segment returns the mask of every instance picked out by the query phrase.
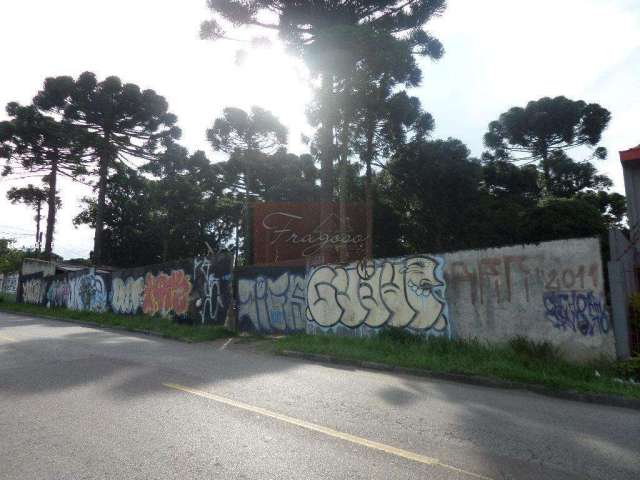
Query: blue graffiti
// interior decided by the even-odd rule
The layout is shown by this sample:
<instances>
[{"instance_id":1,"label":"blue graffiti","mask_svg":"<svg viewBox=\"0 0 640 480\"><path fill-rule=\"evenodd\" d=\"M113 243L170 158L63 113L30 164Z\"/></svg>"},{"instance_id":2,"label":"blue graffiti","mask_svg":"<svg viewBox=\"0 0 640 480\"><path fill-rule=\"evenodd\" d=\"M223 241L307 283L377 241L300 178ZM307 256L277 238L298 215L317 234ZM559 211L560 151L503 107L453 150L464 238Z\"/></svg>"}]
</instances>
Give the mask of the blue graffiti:
<instances>
[{"instance_id":1,"label":"blue graffiti","mask_svg":"<svg viewBox=\"0 0 640 480\"><path fill-rule=\"evenodd\" d=\"M306 303L304 287L304 276L292 273L285 273L276 278L266 278L262 276L255 278L244 278L239 280L238 287L238 316L240 320L247 319L251 324L253 330L264 333L277 332L291 332L304 331L306 320L304 314Z\"/></svg>"},{"instance_id":2,"label":"blue graffiti","mask_svg":"<svg viewBox=\"0 0 640 480\"><path fill-rule=\"evenodd\" d=\"M592 291L581 292L577 291L551 291L544 293L543 299L546 312L545 315L555 328L565 331L569 330L587 336L592 336L597 333L602 334L607 334L610 328L608 316L601 299L595 296Z\"/></svg>"}]
</instances>

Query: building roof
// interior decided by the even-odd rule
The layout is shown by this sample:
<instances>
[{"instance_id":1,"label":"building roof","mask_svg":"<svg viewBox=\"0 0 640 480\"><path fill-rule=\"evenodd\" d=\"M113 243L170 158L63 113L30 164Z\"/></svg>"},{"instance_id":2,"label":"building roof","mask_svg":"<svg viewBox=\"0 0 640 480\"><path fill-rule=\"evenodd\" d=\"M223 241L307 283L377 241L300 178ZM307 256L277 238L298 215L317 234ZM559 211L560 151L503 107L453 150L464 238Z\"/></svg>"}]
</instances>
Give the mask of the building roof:
<instances>
[{"instance_id":1,"label":"building roof","mask_svg":"<svg viewBox=\"0 0 640 480\"><path fill-rule=\"evenodd\" d=\"M619 152L620 156L620 159L622 162L627 161L640 160L640 145L637 146L627 150L621 151Z\"/></svg>"}]
</instances>

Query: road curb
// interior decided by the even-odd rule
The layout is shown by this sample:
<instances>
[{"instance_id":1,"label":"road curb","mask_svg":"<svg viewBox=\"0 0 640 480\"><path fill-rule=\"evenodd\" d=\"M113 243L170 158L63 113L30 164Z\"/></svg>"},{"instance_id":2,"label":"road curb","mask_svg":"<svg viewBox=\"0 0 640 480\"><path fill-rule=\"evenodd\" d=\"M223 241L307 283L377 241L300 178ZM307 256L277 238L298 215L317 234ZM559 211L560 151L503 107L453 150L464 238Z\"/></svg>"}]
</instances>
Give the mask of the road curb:
<instances>
[{"instance_id":1,"label":"road curb","mask_svg":"<svg viewBox=\"0 0 640 480\"><path fill-rule=\"evenodd\" d=\"M414 368L401 367L375 362L342 359L330 355L307 353L291 350L284 350L277 353L278 355L310 361L319 363L345 365L371 370L449 381L485 387L515 390L523 390L550 397L595 404L640 410L640 399L629 399L614 395L581 393L576 391L558 390L552 390L545 386L491 378L453 373L444 373Z\"/></svg>"}]
</instances>

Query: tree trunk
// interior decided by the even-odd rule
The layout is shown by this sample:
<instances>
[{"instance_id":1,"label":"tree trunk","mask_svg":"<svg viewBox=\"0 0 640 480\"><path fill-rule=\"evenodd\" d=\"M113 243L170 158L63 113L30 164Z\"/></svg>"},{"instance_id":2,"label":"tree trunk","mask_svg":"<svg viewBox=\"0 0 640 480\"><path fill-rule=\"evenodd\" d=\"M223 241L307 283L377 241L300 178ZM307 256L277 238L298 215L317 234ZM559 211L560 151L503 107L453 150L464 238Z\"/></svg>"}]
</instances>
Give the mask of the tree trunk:
<instances>
[{"instance_id":1,"label":"tree trunk","mask_svg":"<svg viewBox=\"0 0 640 480\"><path fill-rule=\"evenodd\" d=\"M239 237L240 221L240 217L237 218L235 229L235 242L234 263L234 269L238 268L239 264L239 258L238 260L239 252Z\"/></svg>"},{"instance_id":2,"label":"tree trunk","mask_svg":"<svg viewBox=\"0 0 640 480\"><path fill-rule=\"evenodd\" d=\"M366 219L366 244L365 253L368 258L372 258L373 254L373 196L372 173L372 164L374 152L374 147L373 143L374 131L375 126L370 121L367 126L365 160L366 167L365 184L365 197Z\"/></svg>"},{"instance_id":3,"label":"tree trunk","mask_svg":"<svg viewBox=\"0 0 640 480\"><path fill-rule=\"evenodd\" d=\"M45 245L45 257L49 260L52 256L52 245L56 219L56 210L57 206L56 203L57 183L58 161L58 156L55 154L51 164L51 170L49 175L48 190L48 201L47 199L48 210L46 234Z\"/></svg>"},{"instance_id":4,"label":"tree trunk","mask_svg":"<svg viewBox=\"0 0 640 480\"><path fill-rule=\"evenodd\" d=\"M320 115L321 125L319 135L320 147L322 199L326 202L331 202L333 198L334 185L333 172L334 149L332 112L329 106L329 101L333 96L333 76L329 74L324 74L322 78L321 92L321 110Z\"/></svg>"},{"instance_id":5,"label":"tree trunk","mask_svg":"<svg viewBox=\"0 0 640 480\"><path fill-rule=\"evenodd\" d=\"M251 265L253 262L253 243L251 223L250 198L250 186L253 181L253 179L250 173L250 166L246 164L245 171L245 190L243 212L244 241L245 261L245 265Z\"/></svg>"},{"instance_id":6,"label":"tree trunk","mask_svg":"<svg viewBox=\"0 0 640 480\"><path fill-rule=\"evenodd\" d=\"M162 263L168 262L167 261L168 255L168 239L165 237L162 242ZM165 231L165 235L169 234Z\"/></svg>"},{"instance_id":7,"label":"tree trunk","mask_svg":"<svg viewBox=\"0 0 640 480\"><path fill-rule=\"evenodd\" d=\"M96 209L95 233L94 242L93 261L94 265L101 265L103 254L103 238L104 216L104 212L106 204L106 192L111 155L109 145L109 137L106 133L104 140L106 145L101 149L99 163L98 199Z\"/></svg>"},{"instance_id":8,"label":"tree trunk","mask_svg":"<svg viewBox=\"0 0 640 480\"><path fill-rule=\"evenodd\" d=\"M41 200L37 200L36 205L36 250L39 254L41 249L40 232L40 228L42 216L41 214L42 206L42 202Z\"/></svg>"},{"instance_id":9,"label":"tree trunk","mask_svg":"<svg viewBox=\"0 0 640 480\"><path fill-rule=\"evenodd\" d=\"M339 174L339 221L341 238L345 236L347 229L347 171L348 161L349 139L349 118L346 112L340 138ZM346 262L348 259L348 249L346 244L339 245L339 256L340 262Z\"/></svg>"},{"instance_id":10,"label":"tree trunk","mask_svg":"<svg viewBox=\"0 0 640 480\"><path fill-rule=\"evenodd\" d=\"M550 171L548 161L549 152L547 147L542 149L540 166L541 166L543 171L543 175L542 194L543 198L546 198L550 196L550 192L549 189L551 181L550 175Z\"/></svg>"}]
</instances>

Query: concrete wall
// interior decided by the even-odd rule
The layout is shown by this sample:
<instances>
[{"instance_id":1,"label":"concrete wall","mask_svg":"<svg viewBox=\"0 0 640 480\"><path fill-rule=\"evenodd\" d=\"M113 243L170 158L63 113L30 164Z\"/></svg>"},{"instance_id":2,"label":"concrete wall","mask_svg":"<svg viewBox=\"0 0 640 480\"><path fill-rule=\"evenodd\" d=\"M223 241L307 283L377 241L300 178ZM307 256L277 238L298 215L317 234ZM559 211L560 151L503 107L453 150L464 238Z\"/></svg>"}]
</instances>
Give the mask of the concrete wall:
<instances>
[{"instance_id":1,"label":"concrete wall","mask_svg":"<svg viewBox=\"0 0 640 480\"><path fill-rule=\"evenodd\" d=\"M600 247L598 239L574 239L492 249L454 252L441 255L420 255L339 265L323 265L306 271L283 268L252 268L237 273L237 306L240 329L265 333L285 332L332 333L343 335L370 335L388 326L399 327L420 335L440 335L452 338L476 338L492 343L500 343L516 336L523 336L535 341L548 341L559 348L568 357L581 360L605 356L614 357L616 352L612 324L606 308ZM307 313L302 317L298 314L305 304Z\"/></svg>"},{"instance_id":2,"label":"concrete wall","mask_svg":"<svg viewBox=\"0 0 640 480\"><path fill-rule=\"evenodd\" d=\"M29 275L37 273L42 273L45 277L54 275L56 271L56 266L55 262L51 262L43 260L27 258L23 260L21 268L21 275Z\"/></svg>"},{"instance_id":3,"label":"concrete wall","mask_svg":"<svg viewBox=\"0 0 640 480\"><path fill-rule=\"evenodd\" d=\"M598 239L574 239L494 249L457 252L443 255L445 263L445 277L448 285L447 300L452 320L453 336L460 338L474 337L492 342L500 342L519 335L538 341L548 341L557 346L569 357L580 359L595 358L601 355L613 357L616 353L613 330L606 307L600 246Z\"/></svg>"},{"instance_id":4,"label":"concrete wall","mask_svg":"<svg viewBox=\"0 0 640 480\"><path fill-rule=\"evenodd\" d=\"M308 273L307 290L307 331L311 333L331 331L341 334L366 335L388 326L408 329L414 333L450 336L451 332L446 297L446 284L443 274L444 261L442 257L420 255L394 259L381 259L360 263L353 263L342 266L330 265L314 268Z\"/></svg>"},{"instance_id":5,"label":"concrete wall","mask_svg":"<svg viewBox=\"0 0 640 480\"><path fill-rule=\"evenodd\" d=\"M235 272L236 285L237 322L239 330L244 331L263 333L291 333L304 331L307 323L305 315L306 305L305 282L305 267L249 267Z\"/></svg>"},{"instance_id":6,"label":"concrete wall","mask_svg":"<svg viewBox=\"0 0 640 480\"><path fill-rule=\"evenodd\" d=\"M144 314L170 317L177 321L204 324L224 324L231 299L231 258L225 254L217 257L205 257L113 272L109 274L97 273L92 269L52 276L46 276L41 272L21 276L19 290L19 301L51 307L64 307L76 310L101 312L110 311L120 314Z\"/></svg>"},{"instance_id":7,"label":"concrete wall","mask_svg":"<svg viewBox=\"0 0 640 480\"><path fill-rule=\"evenodd\" d=\"M9 297L15 297L17 293L19 277L19 272L14 272L12 273L0 273L0 294Z\"/></svg>"}]
</instances>

